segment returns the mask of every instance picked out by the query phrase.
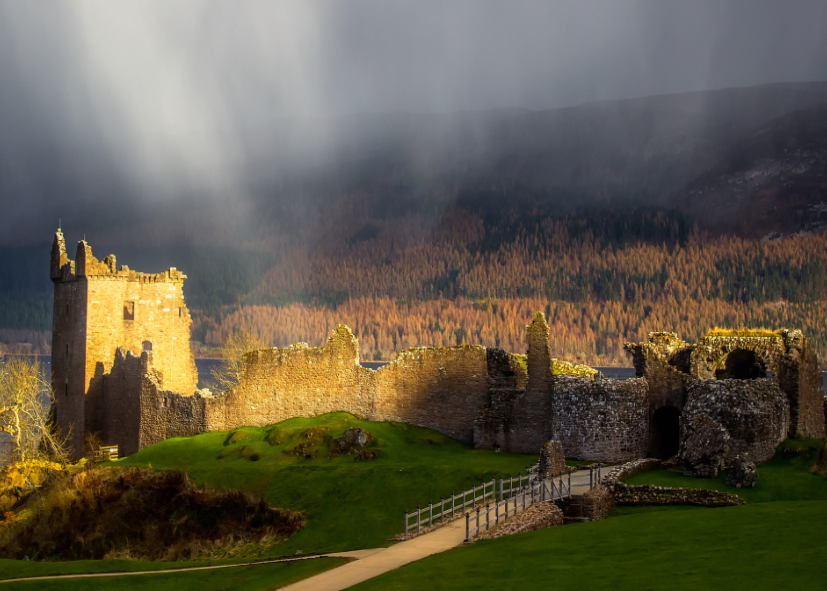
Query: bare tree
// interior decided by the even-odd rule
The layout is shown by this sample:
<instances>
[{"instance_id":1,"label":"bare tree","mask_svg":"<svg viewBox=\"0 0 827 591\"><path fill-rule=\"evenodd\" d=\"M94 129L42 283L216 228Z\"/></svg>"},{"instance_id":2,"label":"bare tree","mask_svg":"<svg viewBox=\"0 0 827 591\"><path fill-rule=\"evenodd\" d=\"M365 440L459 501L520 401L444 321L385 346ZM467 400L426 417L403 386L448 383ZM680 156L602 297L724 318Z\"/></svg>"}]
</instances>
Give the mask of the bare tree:
<instances>
[{"instance_id":1,"label":"bare tree","mask_svg":"<svg viewBox=\"0 0 827 591\"><path fill-rule=\"evenodd\" d=\"M39 459L48 459L61 462L66 461L65 438L58 435L50 418L50 409L54 400L49 381L43 374L37 358L29 359L19 356L11 356L0 362L0 431L9 435L12 443L8 460L23 462Z\"/></svg>"},{"instance_id":2,"label":"bare tree","mask_svg":"<svg viewBox=\"0 0 827 591\"><path fill-rule=\"evenodd\" d=\"M246 352L264 348L268 346L259 335L250 329L235 331L224 343L221 348L221 364L212 369L211 373L214 381L215 388L221 391L226 391L238 384L241 378L242 357Z\"/></svg>"}]
</instances>

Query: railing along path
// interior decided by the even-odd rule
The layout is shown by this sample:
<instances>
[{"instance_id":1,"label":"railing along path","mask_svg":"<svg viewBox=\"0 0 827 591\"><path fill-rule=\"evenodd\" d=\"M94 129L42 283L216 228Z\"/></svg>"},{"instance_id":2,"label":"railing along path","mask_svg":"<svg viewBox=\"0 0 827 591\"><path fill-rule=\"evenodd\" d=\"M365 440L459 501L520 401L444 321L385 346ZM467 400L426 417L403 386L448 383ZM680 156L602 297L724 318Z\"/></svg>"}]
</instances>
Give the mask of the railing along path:
<instances>
[{"instance_id":1,"label":"railing along path","mask_svg":"<svg viewBox=\"0 0 827 591\"><path fill-rule=\"evenodd\" d=\"M541 481L537 477L538 463L525 468L525 473L482 482L458 493L442 498L436 503L430 502L424 507L418 505L415 511L404 511L405 538L453 520L465 513L466 525L466 541L497 525L503 520L539 502L551 501L551 502L571 500L571 468L567 468L566 479L562 475ZM599 464L597 468L590 467L590 488L599 482Z\"/></svg>"}]
</instances>

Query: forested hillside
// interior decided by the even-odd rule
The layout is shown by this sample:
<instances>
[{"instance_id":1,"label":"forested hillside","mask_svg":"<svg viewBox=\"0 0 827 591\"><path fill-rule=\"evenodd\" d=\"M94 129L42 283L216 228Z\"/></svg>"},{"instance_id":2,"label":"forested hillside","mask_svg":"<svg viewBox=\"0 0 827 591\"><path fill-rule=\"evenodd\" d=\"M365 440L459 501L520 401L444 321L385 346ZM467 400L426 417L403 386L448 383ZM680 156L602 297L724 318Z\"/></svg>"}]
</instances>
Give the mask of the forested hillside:
<instances>
[{"instance_id":1,"label":"forested hillside","mask_svg":"<svg viewBox=\"0 0 827 591\"><path fill-rule=\"evenodd\" d=\"M96 205L96 216L73 210L69 243L86 233L97 257L115 253L119 262L150 273L174 266L188 274L184 292L194 318L193 337L204 355L237 329L251 327L276 346L302 341L318 346L340 321L355 329L365 358L387 358L404 347L476 343L523 352L523 327L539 309L549 317L554 355L597 365L628 364L621 343L645 338L648 331L670 330L692 340L712 326L797 327L816 340L821 357L827 361L827 247L827 83L777 85L587 104L565 109L534 111L521 109L445 114L376 114L337 118L333 142L299 137L287 121L277 134L270 128L236 130L236 140L251 147L245 195L212 202L190 197L154 202L120 217L114 201ZM0 344L46 353L51 325L51 284L48 278L49 244L27 245L0 248Z\"/></svg>"},{"instance_id":2,"label":"forested hillside","mask_svg":"<svg viewBox=\"0 0 827 591\"><path fill-rule=\"evenodd\" d=\"M647 211L537 219L529 226L522 220L490 232L483 221L467 211L456 211L428 237L399 244L416 224L411 219L377 231L372 238L309 253L296 251L280 259L265 275L253 292L216 316L196 315L195 335L214 346L236 329L252 327L278 347L301 340L320 345L338 321L349 325L359 337L364 358L389 358L395 351L412 346L476 343L524 352L523 329L535 310L544 310L550 322L553 352L561 357L599 365L629 364L622 350L623 341L644 339L649 331L673 330L692 340L713 326L786 326L803 328L826 354L827 330L823 322L827 289L827 236L807 235L761 240L706 235L689 227L675 212Z\"/></svg>"}]
</instances>

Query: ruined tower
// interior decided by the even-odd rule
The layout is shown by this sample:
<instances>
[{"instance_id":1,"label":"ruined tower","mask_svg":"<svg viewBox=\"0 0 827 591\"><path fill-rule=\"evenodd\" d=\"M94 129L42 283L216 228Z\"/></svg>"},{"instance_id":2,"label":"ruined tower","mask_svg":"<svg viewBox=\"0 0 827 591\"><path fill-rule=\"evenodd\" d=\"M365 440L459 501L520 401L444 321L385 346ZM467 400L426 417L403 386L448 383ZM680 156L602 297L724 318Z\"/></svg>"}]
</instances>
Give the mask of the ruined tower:
<instances>
[{"instance_id":1,"label":"ruined tower","mask_svg":"<svg viewBox=\"0 0 827 591\"><path fill-rule=\"evenodd\" d=\"M93 379L111 370L118 347L140 356L143 351L151 351L154 366L163 388L186 393L193 393L197 386L197 374L189 343L191 318L183 298L183 282L186 276L173 267L159 274L138 273L123 265L118 270L114 254L98 262L85 240L78 243L75 261L69 260L62 231L58 229L55 235L51 255L50 275L55 287L54 298L52 345L52 378L57 426L62 433L71 433L70 450L75 457L82 455L84 438L93 432L103 438L111 435L106 427L110 415L118 413L133 414L134 405L118 405L119 392L103 392ZM140 416L118 416L119 422L140 421Z\"/></svg>"}]
</instances>

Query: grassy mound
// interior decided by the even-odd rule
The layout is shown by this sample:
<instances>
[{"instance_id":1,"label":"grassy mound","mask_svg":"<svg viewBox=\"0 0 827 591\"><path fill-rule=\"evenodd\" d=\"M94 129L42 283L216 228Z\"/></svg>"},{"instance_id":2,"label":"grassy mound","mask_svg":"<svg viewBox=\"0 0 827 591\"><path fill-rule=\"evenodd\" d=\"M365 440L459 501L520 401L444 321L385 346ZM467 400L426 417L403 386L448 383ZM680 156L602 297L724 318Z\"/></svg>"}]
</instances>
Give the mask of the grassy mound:
<instances>
[{"instance_id":1,"label":"grassy mound","mask_svg":"<svg viewBox=\"0 0 827 591\"><path fill-rule=\"evenodd\" d=\"M478 450L432 430L391 422L367 422L345 413L333 413L319 417L290 419L274 426L236 429L231 433L219 432L166 440L119 461L116 465L181 471L189 475L196 484L218 489L238 489L260 496L272 505L302 512L307 518L306 526L289 539L274 546L266 555L273 556L291 555L300 550L305 554L385 546L394 535L402 532L404 511L470 486L484 478L518 472L537 457ZM370 443L358 454L341 454L335 442L354 426L371 434Z\"/></svg>"},{"instance_id":2,"label":"grassy mound","mask_svg":"<svg viewBox=\"0 0 827 591\"><path fill-rule=\"evenodd\" d=\"M458 590L469 589L572 589L586 586L591 590L677 590L720 589L735 590L824 589L823 534L820 524L827 522L827 501L767 503L709 510L705 509L632 515L597 522L571 525L476 543L427 558L353 587L354 591Z\"/></svg>"},{"instance_id":3,"label":"grassy mound","mask_svg":"<svg viewBox=\"0 0 827 591\"><path fill-rule=\"evenodd\" d=\"M97 468L56 477L44 487L43 494L31 494L0 535L0 557L18 559L27 556L36 560L66 560L120 558L179 560L207 555L230 554L241 544L256 544L286 538L303 526L301 514L272 508L264 502L244 493L196 489L187 476L174 472L158 472L138 469Z\"/></svg>"}]
</instances>

